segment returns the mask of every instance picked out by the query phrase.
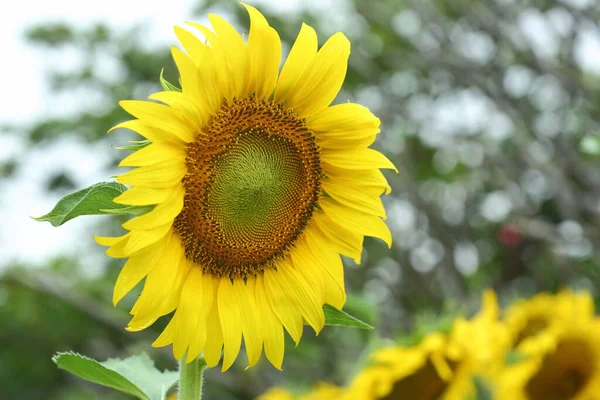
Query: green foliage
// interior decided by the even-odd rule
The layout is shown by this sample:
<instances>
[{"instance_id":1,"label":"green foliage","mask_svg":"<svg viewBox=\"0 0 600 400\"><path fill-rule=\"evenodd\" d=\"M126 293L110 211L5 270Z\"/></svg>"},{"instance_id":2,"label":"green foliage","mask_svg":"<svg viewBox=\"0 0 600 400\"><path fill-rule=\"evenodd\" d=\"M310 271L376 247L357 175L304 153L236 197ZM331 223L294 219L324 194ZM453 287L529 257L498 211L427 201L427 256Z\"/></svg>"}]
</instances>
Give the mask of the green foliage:
<instances>
[{"instance_id":1,"label":"green foliage","mask_svg":"<svg viewBox=\"0 0 600 400\"><path fill-rule=\"evenodd\" d=\"M325 318L325 324L328 325L350 327L369 330L373 329L373 327L341 310L339 310L327 304L326 303L323 307Z\"/></svg>"},{"instance_id":2,"label":"green foliage","mask_svg":"<svg viewBox=\"0 0 600 400\"><path fill-rule=\"evenodd\" d=\"M162 87L165 91L174 91L181 92L182 90L176 86L167 81L164 77L164 67L161 71L159 79Z\"/></svg>"},{"instance_id":3,"label":"green foliage","mask_svg":"<svg viewBox=\"0 0 600 400\"><path fill-rule=\"evenodd\" d=\"M128 141L129 145L121 146L117 147L113 146L114 150L131 150L136 151L143 148L147 146L152 143L148 140L140 140L138 141Z\"/></svg>"},{"instance_id":4,"label":"green foliage","mask_svg":"<svg viewBox=\"0 0 600 400\"><path fill-rule=\"evenodd\" d=\"M31 217L37 221L46 221L57 227L76 217L84 215L115 214L132 214L136 215L143 214L152 208L144 207L124 206L111 201L126 190L126 186L116 182L101 182L93 185L89 187L67 195L59 200L55 207L48 213L40 217Z\"/></svg>"},{"instance_id":5,"label":"green foliage","mask_svg":"<svg viewBox=\"0 0 600 400\"><path fill-rule=\"evenodd\" d=\"M109 359L104 362L99 362L76 353L69 352L56 354L53 359L59 368L67 371L83 379L132 395L141 400L164 400L167 392L175 385L178 379L178 373L169 371L161 372L156 369L153 362L146 353L124 359Z\"/></svg>"}]
</instances>

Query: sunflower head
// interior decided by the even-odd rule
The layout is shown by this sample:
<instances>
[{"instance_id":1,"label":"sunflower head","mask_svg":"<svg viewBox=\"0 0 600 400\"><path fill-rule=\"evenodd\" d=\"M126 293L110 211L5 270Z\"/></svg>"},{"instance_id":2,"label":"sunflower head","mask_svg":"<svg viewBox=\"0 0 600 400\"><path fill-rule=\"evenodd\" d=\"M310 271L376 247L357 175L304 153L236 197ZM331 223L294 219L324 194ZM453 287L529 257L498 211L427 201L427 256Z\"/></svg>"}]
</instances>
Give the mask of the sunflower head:
<instances>
[{"instance_id":1,"label":"sunflower head","mask_svg":"<svg viewBox=\"0 0 600 400\"><path fill-rule=\"evenodd\" d=\"M555 327L551 333L552 341L535 341L536 346L529 346L522 361L506 368L498 381L497 394L499 399L534 400L589 400L600 399L600 343L597 339L600 335L600 327L596 322L572 321L571 325L566 323L561 328Z\"/></svg>"},{"instance_id":2,"label":"sunflower head","mask_svg":"<svg viewBox=\"0 0 600 400\"><path fill-rule=\"evenodd\" d=\"M114 128L129 128L152 143L125 158L119 166L135 168L119 176L116 180L132 187L113 201L126 205L155 207L149 212L122 224L128 232L117 238L97 237L98 243L108 246L107 255L128 259L115 285L114 300L115 304L139 282L144 279L144 289L132 309L128 330L143 330L162 316L175 312L155 346L173 345L174 356L191 361L202 353L210 367L216 365L223 355L223 370L229 368L238 355L243 340L250 367L258 361L263 350L273 365L280 369L284 352L284 329L298 344L305 321L318 333L324 325L323 304L341 308L345 301L344 278L340 253L360 262L364 236L379 237L389 244L391 240L380 195L391 191L380 169L395 167L380 153L369 148L379 131L379 120L366 108L351 102L331 106L343 83L351 45L342 33L333 34L319 50L316 32L309 25L303 25L280 71L281 43L277 33L257 9L244 4L250 17L249 34L241 34L219 16L209 15L210 27L191 23L187 29L174 28L184 50L172 48L172 54L180 74L181 91L163 91L150 96L151 101L123 101L119 104L136 119L125 121Z\"/></svg>"},{"instance_id":3,"label":"sunflower head","mask_svg":"<svg viewBox=\"0 0 600 400\"><path fill-rule=\"evenodd\" d=\"M517 301L505 311L504 321L510 335L511 345L515 350L527 352L527 347L537 348L536 341L546 342L552 338L552 331L556 325L559 329L564 323L564 321L572 318L574 314L578 314L582 319L591 319L594 313L593 301L590 295L586 293L575 293L569 290L564 290L558 294L540 293L531 298Z\"/></svg>"},{"instance_id":4,"label":"sunflower head","mask_svg":"<svg viewBox=\"0 0 600 400\"><path fill-rule=\"evenodd\" d=\"M410 347L397 346L379 350L372 357L373 363L356 376L348 392L359 394L366 400L399 400L408 399L431 400L463 400L475 395L474 377L483 377L500 368L508 342L506 333L498 320L499 309L494 291L484 292L481 311L469 320L459 318L455 322L449 334L432 333L425 337L418 345Z\"/></svg>"}]
</instances>

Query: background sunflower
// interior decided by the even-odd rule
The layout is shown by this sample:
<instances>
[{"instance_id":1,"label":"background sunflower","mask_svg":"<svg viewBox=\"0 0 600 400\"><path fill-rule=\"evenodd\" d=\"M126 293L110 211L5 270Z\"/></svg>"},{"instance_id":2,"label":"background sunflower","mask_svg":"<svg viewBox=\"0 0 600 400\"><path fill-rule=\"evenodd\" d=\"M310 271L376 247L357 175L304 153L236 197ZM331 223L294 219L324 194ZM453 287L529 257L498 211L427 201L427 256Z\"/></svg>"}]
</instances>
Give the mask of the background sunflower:
<instances>
[{"instance_id":1,"label":"background sunflower","mask_svg":"<svg viewBox=\"0 0 600 400\"><path fill-rule=\"evenodd\" d=\"M367 238L360 268L350 257L345 259L348 310L377 327L375 333L331 327L316 337L308 328L298 349L288 340L284 375L263 361L246 372L242 363L225 374L210 369L207 399L252 399L273 386L284 386L299 394L307 393L316 381L327 380L341 386L354 376L383 339L406 343L438 329L447 333L457 314L472 315L478 310L482 288L494 287L503 306L544 290L555 293L566 286L587 291L598 301L600 234L598 220L598 89L598 3L586 0L487 2L439 1L378 2L325 0L306 2L255 2L281 36L284 54L289 50L303 21L315 27L322 39L342 30L352 42L347 79L337 102L365 103L381 120L382 137L374 146L388 156L402 173L386 175L393 190L385 200L394 246ZM240 32L247 31L248 18L237 2L197 1L171 3L155 9L144 2L108 1L84 5L58 0L49 5L18 2L10 23L1 27L11 59L2 64L5 91L12 95L0 109L1 228L0 233L0 336L11 345L0 352L0 398L47 399L117 399L123 397L72 379L55 368L49 358L54 351L72 349L101 359L146 350L168 321L159 320L150 330L133 333L123 332L135 294L125 296L119 309L108 306L122 261L108 261L88 236L91 231L118 236L125 218L74 220L58 230L26 219L47 211L62 195L121 172L116 167L122 155L108 147L126 144L126 137L105 136L105 129L129 117L115 105L121 99L140 99L160 90L158 74L163 67L165 79L178 84L177 71L167 47L175 41L172 25L187 20L209 23L201 17L212 11L229 19ZM152 352L160 367L173 367L170 350Z\"/></svg>"}]
</instances>

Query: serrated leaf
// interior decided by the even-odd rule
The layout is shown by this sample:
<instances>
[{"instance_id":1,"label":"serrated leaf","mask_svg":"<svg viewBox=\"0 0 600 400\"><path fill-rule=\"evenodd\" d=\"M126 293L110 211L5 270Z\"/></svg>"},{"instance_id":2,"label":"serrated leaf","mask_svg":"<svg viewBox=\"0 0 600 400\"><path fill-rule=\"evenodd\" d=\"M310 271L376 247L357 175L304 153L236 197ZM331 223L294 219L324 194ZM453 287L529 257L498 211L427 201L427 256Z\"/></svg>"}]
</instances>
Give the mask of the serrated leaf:
<instances>
[{"instance_id":1,"label":"serrated leaf","mask_svg":"<svg viewBox=\"0 0 600 400\"><path fill-rule=\"evenodd\" d=\"M67 195L60 199L53 209L47 214L40 217L31 217L37 221L47 221L56 227L61 225L72 219L82 215L95 215L107 213L100 210L111 210L122 209L128 207L113 202L112 200L128 189L125 185L115 182L102 182L76 192Z\"/></svg>"},{"instance_id":2,"label":"serrated leaf","mask_svg":"<svg viewBox=\"0 0 600 400\"><path fill-rule=\"evenodd\" d=\"M170 371L161 372L156 369L152 360L144 353L124 359L110 359L104 362L99 362L88 357L76 353L69 352L56 354L53 359L59 368L67 371L81 378L134 396L143 400L163 400L165 393L178 381L178 373Z\"/></svg>"},{"instance_id":3,"label":"serrated leaf","mask_svg":"<svg viewBox=\"0 0 600 400\"><path fill-rule=\"evenodd\" d=\"M161 69L160 77L159 77L161 85L165 91L176 91L181 92L182 90L176 86L167 81L163 76L164 71L164 67L163 69Z\"/></svg>"},{"instance_id":4,"label":"serrated leaf","mask_svg":"<svg viewBox=\"0 0 600 400\"><path fill-rule=\"evenodd\" d=\"M373 329L373 327L357 318L352 316L344 311L336 309L332 306L326 304L323 306L323 310L325 317L325 325L339 326L350 327L369 330Z\"/></svg>"},{"instance_id":5,"label":"serrated leaf","mask_svg":"<svg viewBox=\"0 0 600 400\"><path fill-rule=\"evenodd\" d=\"M141 149L151 144L151 141L147 140L142 140L138 141L128 141L129 145L121 146L115 147L117 146L111 146L116 150L131 150L136 151Z\"/></svg>"}]
</instances>

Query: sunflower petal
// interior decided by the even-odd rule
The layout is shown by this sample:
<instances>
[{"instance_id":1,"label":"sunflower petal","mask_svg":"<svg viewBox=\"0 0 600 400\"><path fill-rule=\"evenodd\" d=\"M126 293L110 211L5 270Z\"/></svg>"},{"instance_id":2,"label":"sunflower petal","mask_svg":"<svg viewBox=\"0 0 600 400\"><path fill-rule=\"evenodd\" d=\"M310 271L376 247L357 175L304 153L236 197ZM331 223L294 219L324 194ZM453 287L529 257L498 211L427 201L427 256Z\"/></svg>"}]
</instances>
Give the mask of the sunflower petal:
<instances>
[{"instance_id":1,"label":"sunflower petal","mask_svg":"<svg viewBox=\"0 0 600 400\"><path fill-rule=\"evenodd\" d=\"M261 310L261 318L263 321L264 346L266 357L276 368L281 370L283 360L285 345L283 328L282 324L274 313L267 299L264 279L262 275L258 275L256 279L256 300L258 309Z\"/></svg>"},{"instance_id":2,"label":"sunflower petal","mask_svg":"<svg viewBox=\"0 0 600 400\"><path fill-rule=\"evenodd\" d=\"M170 195L171 188L162 188L158 189L154 188L133 187L112 200L114 202L120 204L141 206L158 204L165 201Z\"/></svg>"},{"instance_id":3,"label":"sunflower petal","mask_svg":"<svg viewBox=\"0 0 600 400\"><path fill-rule=\"evenodd\" d=\"M151 229L156 227L173 221L183 208L184 200L184 188L182 184L177 184L172 190L168 198L163 202L157 205L152 211L132 219L126 222L121 226L128 230L140 230Z\"/></svg>"},{"instance_id":4,"label":"sunflower petal","mask_svg":"<svg viewBox=\"0 0 600 400\"><path fill-rule=\"evenodd\" d=\"M278 34L274 29L269 26L267 21L257 9L249 5L241 3L246 9L250 17L251 25L248 40L248 74L246 92L247 94L255 93L258 98L268 98L273 92L277 79L282 53L281 42Z\"/></svg>"},{"instance_id":5,"label":"sunflower petal","mask_svg":"<svg viewBox=\"0 0 600 400\"><path fill-rule=\"evenodd\" d=\"M391 161L381 153L375 150L368 148L364 149L337 151L322 151L322 159L325 165L330 164L336 167L349 169L350 170L379 169L392 169L397 172L398 171Z\"/></svg>"},{"instance_id":6,"label":"sunflower petal","mask_svg":"<svg viewBox=\"0 0 600 400\"><path fill-rule=\"evenodd\" d=\"M336 97L341 87L346 74L348 59L350 52L350 44L348 40L343 34L338 32L328 39L311 62L305 69L296 83L289 91L285 103L289 109L298 109L301 117L305 117L328 106Z\"/></svg>"},{"instance_id":7,"label":"sunflower petal","mask_svg":"<svg viewBox=\"0 0 600 400\"><path fill-rule=\"evenodd\" d=\"M119 103L122 108L130 114L138 119L143 120L154 126L158 126L174 135L183 141L188 143L194 141L196 136L193 127L186 123L182 117L175 110L170 107L153 102L148 101L128 100L122 100Z\"/></svg>"},{"instance_id":8,"label":"sunflower petal","mask_svg":"<svg viewBox=\"0 0 600 400\"><path fill-rule=\"evenodd\" d=\"M322 198L319 204L326 214L329 215L333 223L339 225L345 225L347 228L368 236L376 237L382 239L390 248L392 240L391 232L382 219L376 216L366 214L348 207L343 206L330 198Z\"/></svg>"},{"instance_id":9,"label":"sunflower petal","mask_svg":"<svg viewBox=\"0 0 600 400\"><path fill-rule=\"evenodd\" d=\"M318 45L318 41L316 33L312 27L303 23L300 31L292 47L283 67L275 88L274 99L276 103L283 103L287 100L289 92L296 84L305 70L311 63L317 53Z\"/></svg>"},{"instance_id":10,"label":"sunflower petal","mask_svg":"<svg viewBox=\"0 0 600 400\"><path fill-rule=\"evenodd\" d=\"M218 295L218 304L221 327L223 336L224 352L222 371L225 371L230 368L237 356L240 350L242 337L242 318L239 305L236 300L236 289L234 285L242 283L239 281L233 282L227 277L223 277L220 281Z\"/></svg>"}]
</instances>

